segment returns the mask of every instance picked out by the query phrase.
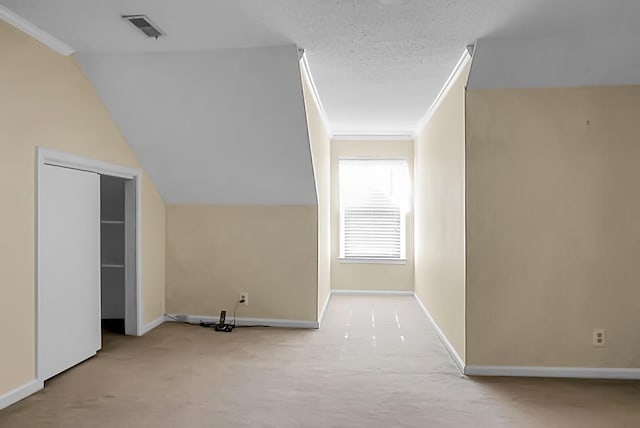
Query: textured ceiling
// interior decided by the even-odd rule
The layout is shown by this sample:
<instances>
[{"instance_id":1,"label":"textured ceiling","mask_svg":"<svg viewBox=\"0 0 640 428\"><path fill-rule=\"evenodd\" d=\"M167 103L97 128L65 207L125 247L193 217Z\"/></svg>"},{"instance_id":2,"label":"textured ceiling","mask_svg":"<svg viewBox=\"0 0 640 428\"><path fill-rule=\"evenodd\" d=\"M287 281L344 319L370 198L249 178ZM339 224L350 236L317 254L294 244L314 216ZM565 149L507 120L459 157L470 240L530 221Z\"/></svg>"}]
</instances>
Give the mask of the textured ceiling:
<instances>
[{"instance_id":1,"label":"textured ceiling","mask_svg":"<svg viewBox=\"0 0 640 428\"><path fill-rule=\"evenodd\" d=\"M340 0L109 0L0 0L2 4L51 33L81 52L123 52L193 50L273 45L293 43L306 49L309 63L333 132L411 132L431 104L467 44L479 38L557 36L561 37L604 34L615 36L640 33L640 2L629 0L363 0L356 1ZM169 36L157 41L140 37L129 25L118 18L120 14L147 13Z\"/></svg>"}]
</instances>

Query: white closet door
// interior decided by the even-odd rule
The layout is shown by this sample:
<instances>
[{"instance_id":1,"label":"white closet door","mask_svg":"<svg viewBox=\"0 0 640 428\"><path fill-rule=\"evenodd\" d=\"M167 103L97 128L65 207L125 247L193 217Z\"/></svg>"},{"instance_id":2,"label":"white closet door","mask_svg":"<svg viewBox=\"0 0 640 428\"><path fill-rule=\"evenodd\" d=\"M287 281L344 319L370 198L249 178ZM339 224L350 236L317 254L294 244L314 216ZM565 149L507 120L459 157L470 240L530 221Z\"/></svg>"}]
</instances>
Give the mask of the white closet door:
<instances>
[{"instance_id":1,"label":"white closet door","mask_svg":"<svg viewBox=\"0 0 640 428\"><path fill-rule=\"evenodd\" d=\"M100 281L100 182L98 174L60 167L45 166L40 169L39 206L39 244L40 264L38 294L38 353L39 379L47 379L93 356L101 348Z\"/></svg>"}]
</instances>

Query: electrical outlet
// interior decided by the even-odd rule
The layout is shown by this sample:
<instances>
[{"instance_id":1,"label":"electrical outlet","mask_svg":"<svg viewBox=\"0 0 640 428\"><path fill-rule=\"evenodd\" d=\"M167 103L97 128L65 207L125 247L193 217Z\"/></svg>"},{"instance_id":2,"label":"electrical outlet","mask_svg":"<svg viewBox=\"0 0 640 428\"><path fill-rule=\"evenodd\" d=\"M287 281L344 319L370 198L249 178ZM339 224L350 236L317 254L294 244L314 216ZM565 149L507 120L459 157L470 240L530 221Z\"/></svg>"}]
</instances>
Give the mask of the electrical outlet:
<instances>
[{"instance_id":1,"label":"electrical outlet","mask_svg":"<svg viewBox=\"0 0 640 428\"><path fill-rule=\"evenodd\" d=\"M606 341L606 330L604 329L594 329L593 331L592 342L593 347L605 347Z\"/></svg>"},{"instance_id":2,"label":"electrical outlet","mask_svg":"<svg viewBox=\"0 0 640 428\"><path fill-rule=\"evenodd\" d=\"M240 305L248 305L248 292L241 292L240 295L239 299Z\"/></svg>"}]
</instances>

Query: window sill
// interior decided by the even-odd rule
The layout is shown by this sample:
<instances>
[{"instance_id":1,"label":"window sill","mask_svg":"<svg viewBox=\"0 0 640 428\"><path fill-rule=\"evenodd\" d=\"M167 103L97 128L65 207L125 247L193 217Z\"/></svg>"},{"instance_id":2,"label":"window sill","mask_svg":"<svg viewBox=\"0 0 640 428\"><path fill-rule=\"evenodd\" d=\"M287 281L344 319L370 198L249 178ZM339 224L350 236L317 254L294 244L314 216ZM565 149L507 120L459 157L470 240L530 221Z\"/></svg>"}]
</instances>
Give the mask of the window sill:
<instances>
[{"instance_id":1,"label":"window sill","mask_svg":"<svg viewBox=\"0 0 640 428\"><path fill-rule=\"evenodd\" d=\"M407 263L407 259L386 259L364 258L339 258L339 263L352 264L390 264L403 265Z\"/></svg>"}]
</instances>

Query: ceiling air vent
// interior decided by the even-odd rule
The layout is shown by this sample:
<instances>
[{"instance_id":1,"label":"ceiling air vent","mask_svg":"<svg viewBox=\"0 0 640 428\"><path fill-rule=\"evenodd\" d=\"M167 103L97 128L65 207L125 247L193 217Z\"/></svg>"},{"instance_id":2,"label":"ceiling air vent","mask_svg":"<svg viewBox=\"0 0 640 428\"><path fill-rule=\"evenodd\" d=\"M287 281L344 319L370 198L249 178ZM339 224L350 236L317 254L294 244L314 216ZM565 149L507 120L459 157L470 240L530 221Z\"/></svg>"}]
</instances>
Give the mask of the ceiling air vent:
<instances>
[{"instance_id":1,"label":"ceiling air vent","mask_svg":"<svg viewBox=\"0 0 640 428\"><path fill-rule=\"evenodd\" d=\"M122 15L122 18L128 21L147 36L152 37L156 39L160 36L166 35L155 25L151 22L149 18L145 15Z\"/></svg>"}]
</instances>

